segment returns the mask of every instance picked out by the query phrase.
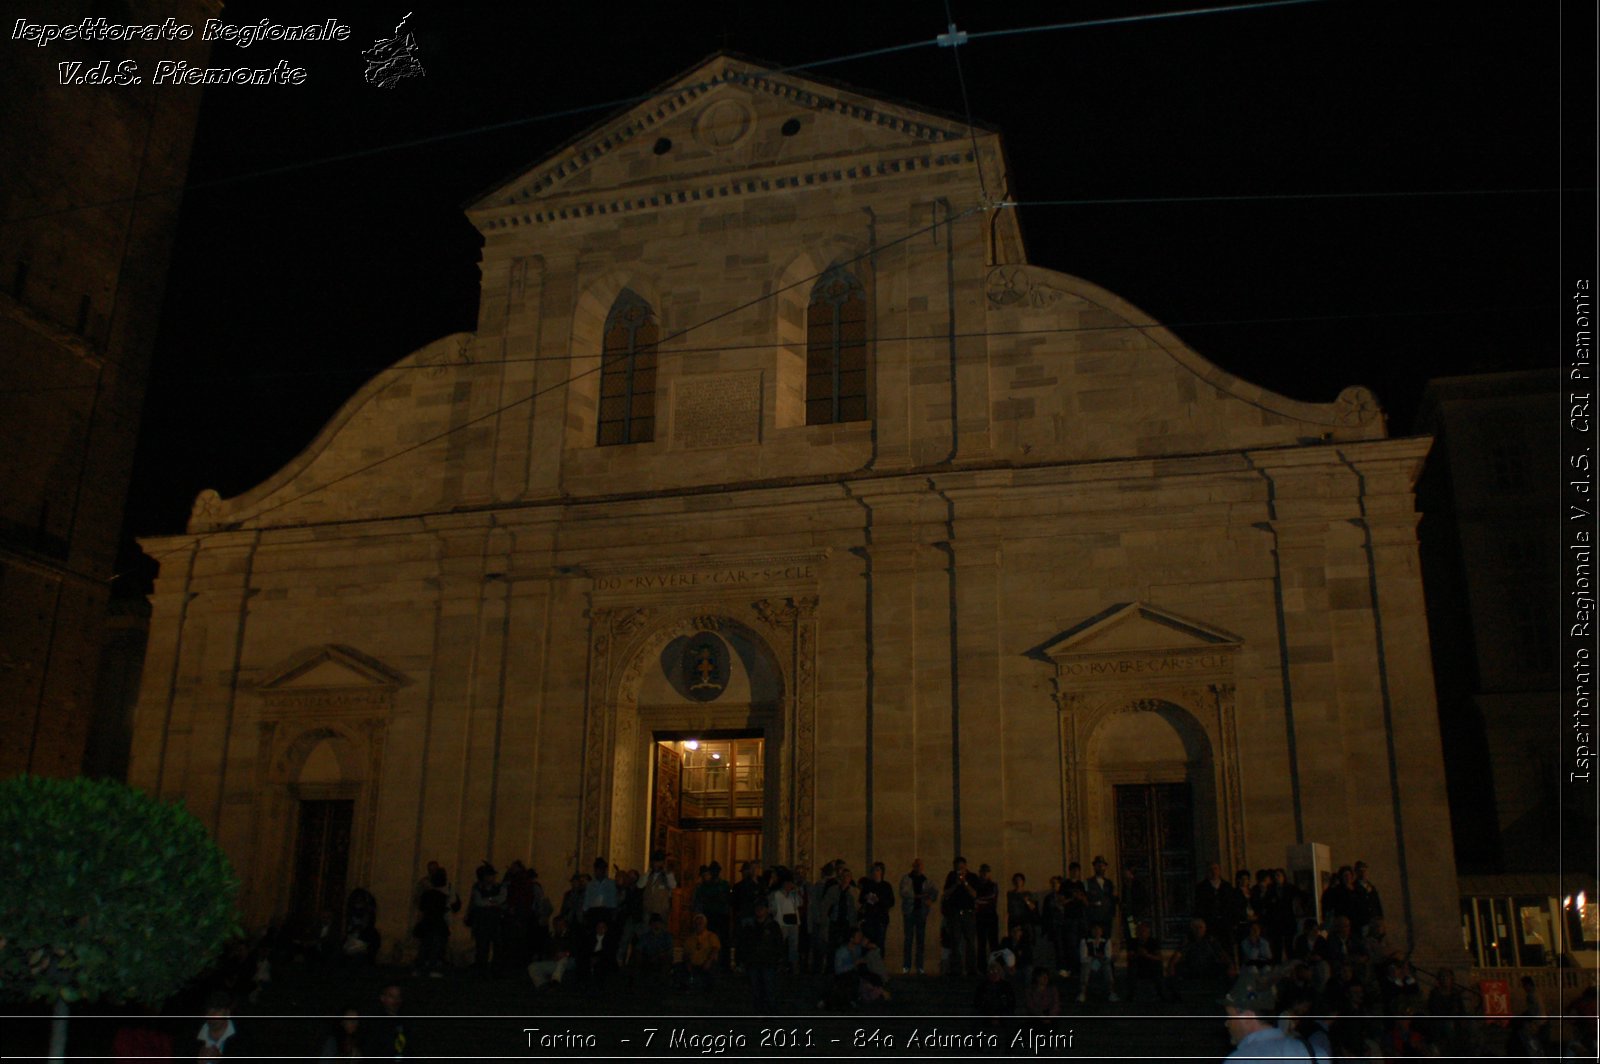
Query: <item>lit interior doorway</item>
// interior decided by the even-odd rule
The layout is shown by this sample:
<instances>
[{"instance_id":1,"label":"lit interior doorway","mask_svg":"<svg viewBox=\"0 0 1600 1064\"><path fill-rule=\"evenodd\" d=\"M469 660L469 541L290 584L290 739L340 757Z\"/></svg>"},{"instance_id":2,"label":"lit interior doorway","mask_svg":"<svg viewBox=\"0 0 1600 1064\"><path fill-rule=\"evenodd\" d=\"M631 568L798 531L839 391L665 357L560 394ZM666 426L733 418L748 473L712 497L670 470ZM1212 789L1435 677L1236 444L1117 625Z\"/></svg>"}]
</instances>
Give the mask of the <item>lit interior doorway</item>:
<instances>
[{"instance_id":1,"label":"lit interior doorway","mask_svg":"<svg viewBox=\"0 0 1600 1064\"><path fill-rule=\"evenodd\" d=\"M698 735L658 732L656 736L650 836L652 849L660 849L676 857L679 869L691 881L695 870L714 861L722 866L724 878L735 879L740 862L763 859L764 812L766 805L765 742L760 731L750 732L716 732Z\"/></svg>"}]
</instances>

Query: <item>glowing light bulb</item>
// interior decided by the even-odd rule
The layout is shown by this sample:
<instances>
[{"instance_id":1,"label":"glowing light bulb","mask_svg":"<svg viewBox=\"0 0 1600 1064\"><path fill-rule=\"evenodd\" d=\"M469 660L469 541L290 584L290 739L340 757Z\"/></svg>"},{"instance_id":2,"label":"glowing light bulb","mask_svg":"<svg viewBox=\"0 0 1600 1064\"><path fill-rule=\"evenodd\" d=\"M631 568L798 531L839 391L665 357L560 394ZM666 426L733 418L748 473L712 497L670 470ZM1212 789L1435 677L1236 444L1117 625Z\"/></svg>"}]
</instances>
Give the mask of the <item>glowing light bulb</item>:
<instances>
[{"instance_id":1,"label":"glowing light bulb","mask_svg":"<svg viewBox=\"0 0 1600 1064\"><path fill-rule=\"evenodd\" d=\"M699 749L699 742L693 738L684 742L684 747L688 750L692 751Z\"/></svg>"},{"instance_id":2,"label":"glowing light bulb","mask_svg":"<svg viewBox=\"0 0 1600 1064\"><path fill-rule=\"evenodd\" d=\"M717 752L713 752L710 756L712 760L720 760L722 755Z\"/></svg>"}]
</instances>

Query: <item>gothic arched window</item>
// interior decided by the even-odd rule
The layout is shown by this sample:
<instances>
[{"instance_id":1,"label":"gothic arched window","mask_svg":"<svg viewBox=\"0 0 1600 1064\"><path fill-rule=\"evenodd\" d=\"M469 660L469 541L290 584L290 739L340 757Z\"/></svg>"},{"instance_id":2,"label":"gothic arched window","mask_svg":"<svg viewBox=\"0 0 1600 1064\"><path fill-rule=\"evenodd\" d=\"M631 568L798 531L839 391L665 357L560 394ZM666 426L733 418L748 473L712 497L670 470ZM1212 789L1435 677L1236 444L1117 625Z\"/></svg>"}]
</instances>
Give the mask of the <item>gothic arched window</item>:
<instances>
[{"instance_id":1,"label":"gothic arched window","mask_svg":"<svg viewBox=\"0 0 1600 1064\"><path fill-rule=\"evenodd\" d=\"M868 372L866 334L867 307L864 289L854 276L837 267L824 274L813 290L807 318L806 424L813 425L867 420L868 414Z\"/></svg>"},{"instance_id":2,"label":"gothic arched window","mask_svg":"<svg viewBox=\"0 0 1600 1064\"><path fill-rule=\"evenodd\" d=\"M626 444L648 442L653 439L655 403L656 350L658 327L650 306L634 292L625 289L617 297L606 320L603 344L597 445Z\"/></svg>"}]
</instances>

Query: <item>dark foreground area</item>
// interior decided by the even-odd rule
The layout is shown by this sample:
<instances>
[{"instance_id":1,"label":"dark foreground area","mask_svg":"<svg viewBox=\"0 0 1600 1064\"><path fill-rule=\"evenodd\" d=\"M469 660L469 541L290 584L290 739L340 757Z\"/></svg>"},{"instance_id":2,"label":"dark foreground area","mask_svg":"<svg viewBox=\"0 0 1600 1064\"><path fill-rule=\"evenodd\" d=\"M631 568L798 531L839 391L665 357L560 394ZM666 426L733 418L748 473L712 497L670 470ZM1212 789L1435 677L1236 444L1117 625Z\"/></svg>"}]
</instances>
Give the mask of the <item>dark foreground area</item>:
<instances>
[{"instance_id":1,"label":"dark foreground area","mask_svg":"<svg viewBox=\"0 0 1600 1064\"><path fill-rule=\"evenodd\" d=\"M253 1000L240 1000L233 1014L244 1059L332 1060L339 1018L348 1008L362 1013L355 1031L365 1056L382 1060L375 1046L390 1035L380 1015L379 992L393 983L402 987L403 1060L580 1059L637 1059L716 1056L735 1059L846 1057L889 1060L935 1057L1119 1059L1220 1061L1231 1048L1222 1010L1212 993L1186 993L1183 1002L1064 1000L1063 1015L1051 1021L1013 1015L995 1020L974 1015L975 981L953 976L893 977L888 1000L866 1008L829 1004L825 983L781 975L774 1010L754 1015L750 983L742 974L725 974L707 991L689 991L616 973L595 983L535 986L520 972L494 977L468 969L453 969L440 978L424 978L403 967L284 964ZM131 1010L72 1017L67 1054L74 1059L195 1059L206 993L199 987L156 1017ZM0 1056L7 1060L45 1059L51 1020L42 1008L12 1006L0 1022ZM1475 1048L1489 1056L1503 1055L1508 1032L1473 1017ZM126 1047L130 1030L144 1032L134 1056L113 1053L119 1030Z\"/></svg>"},{"instance_id":2,"label":"dark foreground area","mask_svg":"<svg viewBox=\"0 0 1600 1064\"><path fill-rule=\"evenodd\" d=\"M319 1060L344 1008L360 1009L370 1026L383 985L396 981L404 988L405 1060L473 1060L523 1057L588 1059L711 1056L776 1059L833 1056L887 1059L932 1056L1119 1058L1220 1060L1230 1049L1221 1011L1214 1003L1069 1003L1068 1014L1049 1022L1019 1016L989 1021L973 1015L974 982L956 977L899 977L892 980L890 1001L868 1009L819 1008L819 989L812 980L781 977L778 1008L770 1015L752 1015L750 985L741 975L727 975L708 992L686 992L616 976L603 985L535 987L518 975L495 978L456 969L442 979L417 978L406 968L313 968L286 965L256 1002L240 1002L234 1020L252 1058ZM193 1059L203 1001L188 1005L190 1017L100 1014L71 1020L68 1054L76 1059L111 1058L118 1028L145 1027L170 1035L175 1059ZM7 1059L43 1058L48 1048L49 1018L38 1011L5 1019L0 1052Z\"/></svg>"}]
</instances>

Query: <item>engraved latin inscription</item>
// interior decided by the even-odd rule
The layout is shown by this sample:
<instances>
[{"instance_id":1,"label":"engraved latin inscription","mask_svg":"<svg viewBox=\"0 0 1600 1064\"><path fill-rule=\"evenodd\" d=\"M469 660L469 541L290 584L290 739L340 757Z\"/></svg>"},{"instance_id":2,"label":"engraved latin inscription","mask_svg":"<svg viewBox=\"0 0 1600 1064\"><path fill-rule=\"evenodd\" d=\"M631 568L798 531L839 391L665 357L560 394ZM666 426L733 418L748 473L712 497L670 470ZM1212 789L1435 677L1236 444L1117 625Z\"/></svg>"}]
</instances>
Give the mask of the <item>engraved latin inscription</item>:
<instances>
[{"instance_id":1,"label":"engraved latin inscription","mask_svg":"<svg viewBox=\"0 0 1600 1064\"><path fill-rule=\"evenodd\" d=\"M686 449L729 447L759 442L761 413L761 373L750 373L685 378L676 383L674 398L673 447Z\"/></svg>"},{"instance_id":2,"label":"engraved latin inscription","mask_svg":"<svg viewBox=\"0 0 1600 1064\"><path fill-rule=\"evenodd\" d=\"M1061 662L1058 675L1077 678L1140 678L1166 674L1225 670L1230 662L1228 655L1218 652L1192 654L1172 654L1156 656L1134 656Z\"/></svg>"}]
</instances>

